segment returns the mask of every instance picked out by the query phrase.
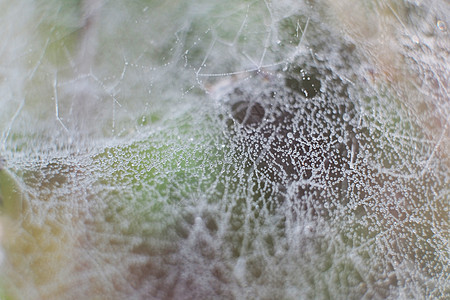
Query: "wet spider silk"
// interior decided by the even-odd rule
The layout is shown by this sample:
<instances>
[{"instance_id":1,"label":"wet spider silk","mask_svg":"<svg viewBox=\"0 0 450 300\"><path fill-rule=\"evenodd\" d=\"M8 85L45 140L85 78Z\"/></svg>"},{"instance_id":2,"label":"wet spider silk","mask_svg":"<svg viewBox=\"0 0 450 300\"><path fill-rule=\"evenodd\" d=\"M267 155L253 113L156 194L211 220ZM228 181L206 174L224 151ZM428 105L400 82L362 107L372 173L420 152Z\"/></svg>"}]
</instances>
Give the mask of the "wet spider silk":
<instances>
[{"instance_id":1,"label":"wet spider silk","mask_svg":"<svg viewBox=\"0 0 450 300\"><path fill-rule=\"evenodd\" d=\"M71 1L0 2L2 18L0 105L0 195L2 199L0 293L5 299L110 299L299 298L439 298L448 295L448 196L449 192L448 127L448 3L439 0L426 5L418 1L293 1L234 1L226 4L216 1L133 2Z\"/></svg>"}]
</instances>

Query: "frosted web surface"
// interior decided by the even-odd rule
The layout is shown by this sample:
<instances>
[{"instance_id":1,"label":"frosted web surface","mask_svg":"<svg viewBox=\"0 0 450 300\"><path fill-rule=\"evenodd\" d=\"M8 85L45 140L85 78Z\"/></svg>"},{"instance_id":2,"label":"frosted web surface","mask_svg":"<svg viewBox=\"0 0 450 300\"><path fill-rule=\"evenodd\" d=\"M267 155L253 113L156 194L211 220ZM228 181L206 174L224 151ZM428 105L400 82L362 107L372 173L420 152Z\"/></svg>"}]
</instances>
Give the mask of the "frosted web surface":
<instances>
[{"instance_id":1,"label":"frosted web surface","mask_svg":"<svg viewBox=\"0 0 450 300\"><path fill-rule=\"evenodd\" d=\"M3 204L0 219L1 257L0 296L9 299L211 299L296 299L300 298L377 299L445 298L449 296L448 208L449 186L449 162L448 33L450 7L446 1L374 1L370 5L354 1L170 1L33 1L0 1L2 40L0 44L0 196Z\"/></svg>"}]
</instances>

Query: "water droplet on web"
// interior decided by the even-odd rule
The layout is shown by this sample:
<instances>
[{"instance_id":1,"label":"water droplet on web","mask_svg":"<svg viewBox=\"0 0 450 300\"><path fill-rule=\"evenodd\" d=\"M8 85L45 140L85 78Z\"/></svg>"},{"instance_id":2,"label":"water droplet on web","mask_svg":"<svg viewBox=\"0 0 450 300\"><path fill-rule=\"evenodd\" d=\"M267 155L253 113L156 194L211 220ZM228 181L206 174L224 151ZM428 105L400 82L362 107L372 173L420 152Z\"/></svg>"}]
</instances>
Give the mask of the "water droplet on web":
<instances>
[{"instance_id":1,"label":"water droplet on web","mask_svg":"<svg viewBox=\"0 0 450 300\"><path fill-rule=\"evenodd\" d=\"M444 21L440 20L438 20L437 23L437 28L441 31L446 31L447 27Z\"/></svg>"},{"instance_id":2,"label":"water droplet on web","mask_svg":"<svg viewBox=\"0 0 450 300\"><path fill-rule=\"evenodd\" d=\"M346 123L347 122L350 120L350 115L348 113L344 113L343 115L343 119Z\"/></svg>"}]
</instances>

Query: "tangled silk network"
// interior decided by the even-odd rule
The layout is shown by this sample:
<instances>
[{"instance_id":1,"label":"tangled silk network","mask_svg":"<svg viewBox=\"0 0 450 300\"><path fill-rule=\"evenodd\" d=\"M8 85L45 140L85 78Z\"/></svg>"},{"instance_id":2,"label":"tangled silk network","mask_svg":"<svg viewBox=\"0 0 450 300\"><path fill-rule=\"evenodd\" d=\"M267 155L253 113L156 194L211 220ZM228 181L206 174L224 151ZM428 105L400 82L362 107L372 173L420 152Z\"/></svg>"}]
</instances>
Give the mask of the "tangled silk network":
<instances>
[{"instance_id":1,"label":"tangled silk network","mask_svg":"<svg viewBox=\"0 0 450 300\"><path fill-rule=\"evenodd\" d=\"M268 0L194 1L0 0L0 202L0 299L446 299L449 295L448 229L450 106L448 97L450 4L446 1Z\"/></svg>"}]
</instances>

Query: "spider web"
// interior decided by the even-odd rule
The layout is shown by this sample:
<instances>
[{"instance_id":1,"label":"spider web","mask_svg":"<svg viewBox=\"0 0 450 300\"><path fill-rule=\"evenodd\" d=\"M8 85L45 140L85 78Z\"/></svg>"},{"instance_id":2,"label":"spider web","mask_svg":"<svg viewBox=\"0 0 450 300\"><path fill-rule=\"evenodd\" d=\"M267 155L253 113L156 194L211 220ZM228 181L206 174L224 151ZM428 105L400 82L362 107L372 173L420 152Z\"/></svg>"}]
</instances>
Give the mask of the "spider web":
<instances>
[{"instance_id":1,"label":"spider web","mask_svg":"<svg viewBox=\"0 0 450 300\"><path fill-rule=\"evenodd\" d=\"M375 1L370 5L352 1L170 1L70 1L1 1L2 20L0 110L0 194L4 211L0 221L2 252L0 294L7 299L94 299L102 297L114 299L297 298L444 298L449 296L448 210L449 174L448 28L449 4L437 0L426 6L418 1Z\"/></svg>"}]
</instances>

